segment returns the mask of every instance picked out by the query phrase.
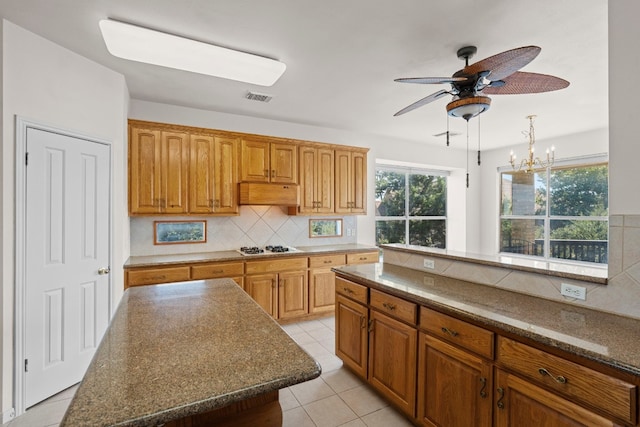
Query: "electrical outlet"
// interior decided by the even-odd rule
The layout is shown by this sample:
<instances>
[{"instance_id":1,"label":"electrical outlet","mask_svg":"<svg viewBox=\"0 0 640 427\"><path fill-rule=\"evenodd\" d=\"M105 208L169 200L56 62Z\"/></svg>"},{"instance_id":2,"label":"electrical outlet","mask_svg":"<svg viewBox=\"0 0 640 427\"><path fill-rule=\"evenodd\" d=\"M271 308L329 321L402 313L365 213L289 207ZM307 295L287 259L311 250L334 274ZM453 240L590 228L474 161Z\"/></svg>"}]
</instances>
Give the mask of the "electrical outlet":
<instances>
[{"instance_id":1,"label":"electrical outlet","mask_svg":"<svg viewBox=\"0 0 640 427\"><path fill-rule=\"evenodd\" d=\"M432 259L425 258L423 261L423 267L429 269L434 269L435 267L435 261Z\"/></svg>"},{"instance_id":2,"label":"electrical outlet","mask_svg":"<svg viewBox=\"0 0 640 427\"><path fill-rule=\"evenodd\" d=\"M561 294L565 296L574 298L582 300L586 300L586 288L584 287L562 283L561 286Z\"/></svg>"}]
</instances>

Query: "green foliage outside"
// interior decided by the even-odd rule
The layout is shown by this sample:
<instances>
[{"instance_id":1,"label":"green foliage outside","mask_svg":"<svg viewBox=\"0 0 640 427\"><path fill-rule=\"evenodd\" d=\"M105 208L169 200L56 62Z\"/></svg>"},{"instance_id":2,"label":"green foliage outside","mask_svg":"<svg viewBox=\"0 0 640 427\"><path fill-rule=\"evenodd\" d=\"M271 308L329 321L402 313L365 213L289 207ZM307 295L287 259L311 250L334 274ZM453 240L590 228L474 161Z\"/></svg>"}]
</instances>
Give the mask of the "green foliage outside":
<instances>
[{"instance_id":1,"label":"green foliage outside","mask_svg":"<svg viewBox=\"0 0 640 427\"><path fill-rule=\"evenodd\" d=\"M376 187L375 191L377 216L398 218L398 220L382 220L376 221L376 244L393 243L407 243L415 245L444 248L446 244L446 221L442 219L433 220L425 218L435 216L442 217L446 215L446 178L438 176L392 172L377 170L376 175Z\"/></svg>"},{"instance_id":2,"label":"green foliage outside","mask_svg":"<svg viewBox=\"0 0 640 427\"><path fill-rule=\"evenodd\" d=\"M549 204L549 217L608 217L608 166L604 164L580 167L551 169L548 182L544 172L536 173L536 186L527 188L526 183L517 190L514 183L511 194L502 192L501 211L505 216L521 210L527 211L526 205L529 201L521 196L529 191L535 199L535 208L531 219L509 219L505 218L501 220L501 251L511 251L508 245L530 245L544 238L544 226L526 226L527 222L543 223L534 218L544 218L547 214L545 205ZM606 253L606 242L608 238L608 222L604 220L595 220L586 218L570 220L551 219L549 232L552 253L559 244L567 247L570 243L589 242L601 252ZM606 262L606 255L595 258L599 260L573 258L576 254L572 251L562 251L568 258L594 262ZM503 175L503 186L511 184L516 173L504 174ZM511 247L514 252L525 253ZM523 230L529 230L526 234L521 234ZM517 191L523 191L519 195ZM522 203L521 207L516 205Z\"/></svg>"}]
</instances>

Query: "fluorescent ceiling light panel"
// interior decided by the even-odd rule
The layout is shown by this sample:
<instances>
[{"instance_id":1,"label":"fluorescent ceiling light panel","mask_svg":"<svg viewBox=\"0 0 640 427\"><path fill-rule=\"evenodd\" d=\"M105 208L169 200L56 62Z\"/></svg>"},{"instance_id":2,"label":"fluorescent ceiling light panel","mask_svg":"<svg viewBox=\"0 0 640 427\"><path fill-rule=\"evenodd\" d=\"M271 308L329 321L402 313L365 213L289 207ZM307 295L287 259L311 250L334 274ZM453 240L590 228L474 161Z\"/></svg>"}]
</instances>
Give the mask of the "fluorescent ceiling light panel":
<instances>
[{"instance_id":1,"label":"fluorescent ceiling light panel","mask_svg":"<svg viewBox=\"0 0 640 427\"><path fill-rule=\"evenodd\" d=\"M287 67L284 63L271 59L176 36L112 20L106 19L100 21L99 25L108 50L114 56L130 60L234 80L264 86L272 86L284 72Z\"/></svg>"}]
</instances>

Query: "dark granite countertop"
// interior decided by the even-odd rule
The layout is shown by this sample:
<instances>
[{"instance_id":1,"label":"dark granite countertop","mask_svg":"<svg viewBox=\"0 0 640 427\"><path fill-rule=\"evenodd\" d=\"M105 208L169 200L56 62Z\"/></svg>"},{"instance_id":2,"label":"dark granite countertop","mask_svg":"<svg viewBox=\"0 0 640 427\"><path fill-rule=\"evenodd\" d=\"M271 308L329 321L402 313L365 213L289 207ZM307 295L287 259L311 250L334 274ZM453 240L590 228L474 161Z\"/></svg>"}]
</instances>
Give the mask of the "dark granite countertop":
<instances>
[{"instance_id":1,"label":"dark granite countertop","mask_svg":"<svg viewBox=\"0 0 640 427\"><path fill-rule=\"evenodd\" d=\"M286 334L276 322L229 278L130 288L126 291L93 359L62 421L61 426L150 426L219 408L242 400L318 377L321 372L320 366Z\"/></svg>"},{"instance_id":2,"label":"dark granite countertop","mask_svg":"<svg viewBox=\"0 0 640 427\"><path fill-rule=\"evenodd\" d=\"M640 320L547 300L532 296L392 265L379 263L363 265L339 267L333 269L340 276L415 302L495 330L508 332L603 364L618 369L636 376L640 376Z\"/></svg>"},{"instance_id":3,"label":"dark granite countertop","mask_svg":"<svg viewBox=\"0 0 640 427\"><path fill-rule=\"evenodd\" d=\"M163 255L132 256L124 263L124 268L147 267L186 263L198 263L232 261L243 261L275 257L323 255L334 253L343 253L369 251L377 251L378 247L358 244L340 244L338 245L312 246L296 247L297 251L293 252L272 254L272 253L247 256L234 250L179 254Z\"/></svg>"}]
</instances>

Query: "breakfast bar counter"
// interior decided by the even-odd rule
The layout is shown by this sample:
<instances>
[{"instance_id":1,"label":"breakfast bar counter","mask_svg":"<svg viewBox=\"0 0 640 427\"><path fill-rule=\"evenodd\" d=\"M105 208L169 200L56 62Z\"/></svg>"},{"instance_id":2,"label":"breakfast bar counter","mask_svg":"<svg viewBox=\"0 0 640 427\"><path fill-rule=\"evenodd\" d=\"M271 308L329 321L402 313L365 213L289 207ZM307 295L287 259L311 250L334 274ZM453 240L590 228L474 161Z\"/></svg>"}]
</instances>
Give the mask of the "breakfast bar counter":
<instances>
[{"instance_id":1,"label":"breakfast bar counter","mask_svg":"<svg viewBox=\"0 0 640 427\"><path fill-rule=\"evenodd\" d=\"M214 418L224 425L226 416L229 426L244 416L242 411L247 409L267 417L260 419L260 425L280 425L282 415L277 399L279 389L318 377L321 372L320 366L283 331L278 324L229 278L130 288L126 291L94 357L64 417L61 426L184 426L210 425Z\"/></svg>"}]
</instances>

